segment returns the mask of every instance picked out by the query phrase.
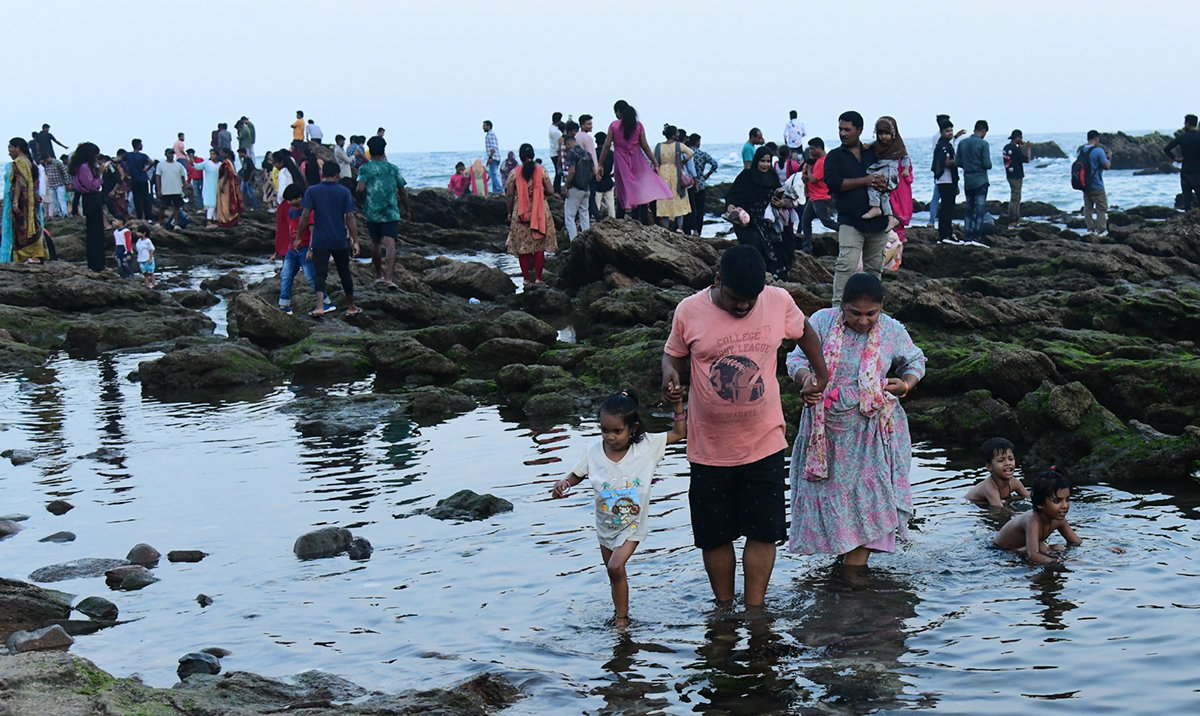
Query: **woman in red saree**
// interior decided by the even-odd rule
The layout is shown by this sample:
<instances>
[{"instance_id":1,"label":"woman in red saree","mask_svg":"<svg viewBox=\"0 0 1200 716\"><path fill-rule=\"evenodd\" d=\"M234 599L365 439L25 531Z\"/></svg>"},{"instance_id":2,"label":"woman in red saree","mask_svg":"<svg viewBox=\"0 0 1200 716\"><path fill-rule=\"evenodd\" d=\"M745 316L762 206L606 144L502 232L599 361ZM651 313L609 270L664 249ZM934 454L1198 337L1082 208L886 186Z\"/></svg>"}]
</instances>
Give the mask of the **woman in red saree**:
<instances>
[{"instance_id":1,"label":"woman in red saree","mask_svg":"<svg viewBox=\"0 0 1200 716\"><path fill-rule=\"evenodd\" d=\"M231 228L238 224L239 218L244 209L243 198L240 187L240 183L233 164L233 155L231 150L227 148L221 150L222 160L219 170L217 201L217 224L223 228Z\"/></svg>"}]
</instances>

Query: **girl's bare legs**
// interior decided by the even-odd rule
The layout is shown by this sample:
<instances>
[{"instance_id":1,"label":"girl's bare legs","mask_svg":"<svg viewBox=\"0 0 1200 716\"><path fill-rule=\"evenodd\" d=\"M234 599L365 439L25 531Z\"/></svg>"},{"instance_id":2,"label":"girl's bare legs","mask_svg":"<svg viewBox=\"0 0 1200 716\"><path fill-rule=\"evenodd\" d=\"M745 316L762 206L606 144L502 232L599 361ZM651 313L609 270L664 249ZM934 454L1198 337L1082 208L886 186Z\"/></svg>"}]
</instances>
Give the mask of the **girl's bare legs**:
<instances>
[{"instance_id":1,"label":"girl's bare legs","mask_svg":"<svg viewBox=\"0 0 1200 716\"><path fill-rule=\"evenodd\" d=\"M626 563L637 547L639 542L633 541L627 541L615 550L611 550L603 546L600 547L610 581L611 591L615 609L616 627L621 628L628 626L629 590L626 569Z\"/></svg>"}]
</instances>

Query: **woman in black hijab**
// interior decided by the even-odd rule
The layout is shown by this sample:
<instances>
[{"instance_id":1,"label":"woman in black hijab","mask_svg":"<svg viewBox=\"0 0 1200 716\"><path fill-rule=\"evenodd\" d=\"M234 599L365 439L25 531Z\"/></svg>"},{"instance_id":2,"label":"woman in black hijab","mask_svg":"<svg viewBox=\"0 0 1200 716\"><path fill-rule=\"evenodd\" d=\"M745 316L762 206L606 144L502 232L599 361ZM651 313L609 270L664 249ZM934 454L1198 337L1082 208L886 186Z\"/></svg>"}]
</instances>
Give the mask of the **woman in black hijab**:
<instances>
[{"instance_id":1,"label":"woman in black hijab","mask_svg":"<svg viewBox=\"0 0 1200 716\"><path fill-rule=\"evenodd\" d=\"M783 219L770 209L782 209L791 208L783 197L781 183L772 165L773 155L769 147L758 147L750 166L739 174L726 194L725 200L729 209L742 208L748 216L748 223L732 222L739 243L754 246L763 257L768 272L781 280L787 280L792 257L786 249L783 234Z\"/></svg>"}]
</instances>

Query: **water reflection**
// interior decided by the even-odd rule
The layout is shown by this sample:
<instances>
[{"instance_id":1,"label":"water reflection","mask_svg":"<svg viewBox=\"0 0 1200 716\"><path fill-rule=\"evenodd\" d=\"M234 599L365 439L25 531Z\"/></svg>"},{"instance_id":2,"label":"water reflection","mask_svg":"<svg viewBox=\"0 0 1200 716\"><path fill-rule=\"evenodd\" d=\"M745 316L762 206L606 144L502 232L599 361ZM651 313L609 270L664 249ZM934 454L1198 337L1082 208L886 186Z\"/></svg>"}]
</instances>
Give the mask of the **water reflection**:
<instances>
[{"instance_id":1,"label":"water reflection","mask_svg":"<svg viewBox=\"0 0 1200 716\"><path fill-rule=\"evenodd\" d=\"M648 716L666 713L663 709L670 706L669 698L654 694L667 694L669 690L668 684L656 677L655 670L662 670L663 666L654 662L653 654L675 654L674 649L653 643L638 643L630 632L624 631L617 635L612 652L612 659L602 665L602 670L608 675L603 684L594 688L591 692L604 698L605 706L599 710L599 714L643 715ZM645 657L636 658L645 652Z\"/></svg>"},{"instance_id":2,"label":"water reflection","mask_svg":"<svg viewBox=\"0 0 1200 716\"><path fill-rule=\"evenodd\" d=\"M1070 570L1065 564L1048 564L1030 574L1030 582L1035 600L1044 607L1040 613L1042 627L1048 630L1062 630L1068 628L1063 620L1064 614L1077 608L1075 604L1062 597Z\"/></svg>"},{"instance_id":3,"label":"water reflection","mask_svg":"<svg viewBox=\"0 0 1200 716\"><path fill-rule=\"evenodd\" d=\"M805 697L807 693L797 689L795 681L782 670L782 664L794 662L800 650L787 632L776 629L776 616L766 611L733 613L716 612L710 617L703 644L696 650L700 660L692 666L707 682L698 692L706 701L693 707L693 712L707 714L764 714L783 713L792 703Z\"/></svg>"}]
</instances>

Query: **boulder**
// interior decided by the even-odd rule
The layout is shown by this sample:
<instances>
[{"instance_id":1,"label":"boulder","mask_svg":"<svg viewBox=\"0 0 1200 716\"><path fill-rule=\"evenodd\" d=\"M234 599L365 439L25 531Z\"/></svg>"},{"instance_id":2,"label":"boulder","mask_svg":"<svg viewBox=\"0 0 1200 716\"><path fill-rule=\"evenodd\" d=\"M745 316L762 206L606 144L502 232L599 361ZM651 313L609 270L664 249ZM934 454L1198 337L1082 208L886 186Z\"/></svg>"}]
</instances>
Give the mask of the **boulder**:
<instances>
[{"instance_id":1,"label":"boulder","mask_svg":"<svg viewBox=\"0 0 1200 716\"><path fill-rule=\"evenodd\" d=\"M10 652L14 654L32 651L65 650L74 643L74 639L60 626L56 624L32 632L18 631L9 635L6 644Z\"/></svg>"},{"instance_id":2,"label":"boulder","mask_svg":"<svg viewBox=\"0 0 1200 716\"><path fill-rule=\"evenodd\" d=\"M293 371L297 380L308 380L333 381L366 375L372 372L372 367L364 349L364 338L362 334L332 333L321 331L297 343L274 351L271 356L272 362L284 369Z\"/></svg>"},{"instance_id":3,"label":"boulder","mask_svg":"<svg viewBox=\"0 0 1200 716\"><path fill-rule=\"evenodd\" d=\"M456 390L449 388L427 386L410 391L405 396L408 400L408 412L415 417L429 417L468 412L478 407L475 400Z\"/></svg>"},{"instance_id":4,"label":"boulder","mask_svg":"<svg viewBox=\"0 0 1200 716\"><path fill-rule=\"evenodd\" d=\"M220 647L207 647L200 650L201 653L209 654L219 659L222 659L232 655L233 651Z\"/></svg>"},{"instance_id":5,"label":"boulder","mask_svg":"<svg viewBox=\"0 0 1200 716\"><path fill-rule=\"evenodd\" d=\"M373 430L381 424L405 420L404 400L393 395L369 393L347 396L327 396L292 401L279 408L280 412L297 415L297 428L305 437L320 436L326 437L353 435Z\"/></svg>"},{"instance_id":6,"label":"boulder","mask_svg":"<svg viewBox=\"0 0 1200 716\"><path fill-rule=\"evenodd\" d=\"M293 551L296 557L300 559L312 559L332 557L345 552L351 544L353 537L349 530L343 527L330 526L309 532L297 538L294 544Z\"/></svg>"},{"instance_id":7,"label":"boulder","mask_svg":"<svg viewBox=\"0 0 1200 716\"><path fill-rule=\"evenodd\" d=\"M24 449L6 450L4 457L8 458L13 466L18 466L27 464L35 460L37 456L32 450Z\"/></svg>"},{"instance_id":8,"label":"boulder","mask_svg":"<svg viewBox=\"0 0 1200 716\"><path fill-rule=\"evenodd\" d=\"M436 519L444 520L473 521L487 519L499 513L513 511L513 503L490 494L481 495L465 488L447 498L438 501L435 507L428 510L426 514Z\"/></svg>"},{"instance_id":9,"label":"boulder","mask_svg":"<svg viewBox=\"0 0 1200 716\"><path fill-rule=\"evenodd\" d=\"M49 351L9 339L0 339L0 365L4 366L6 370L15 370L40 366L51 356Z\"/></svg>"},{"instance_id":10,"label":"boulder","mask_svg":"<svg viewBox=\"0 0 1200 716\"><path fill-rule=\"evenodd\" d=\"M11 513L4 515L0 515L0 521L22 522L29 520L29 515L22 513Z\"/></svg>"},{"instance_id":11,"label":"boulder","mask_svg":"<svg viewBox=\"0 0 1200 716\"><path fill-rule=\"evenodd\" d=\"M196 563L202 561L209 554L199 550L174 550L167 553L167 557L170 563Z\"/></svg>"},{"instance_id":12,"label":"boulder","mask_svg":"<svg viewBox=\"0 0 1200 716\"><path fill-rule=\"evenodd\" d=\"M1052 141L1047 141L1043 142L1032 142L1030 150L1031 154L1030 159L1063 159L1068 158L1066 154L1056 142Z\"/></svg>"},{"instance_id":13,"label":"boulder","mask_svg":"<svg viewBox=\"0 0 1200 716\"><path fill-rule=\"evenodd\" d=\"M19 581L0 578L0 638L17 631L36 629L53 619L66 619L70 614L71 609L68 595Z\"/></svg>"},{"instance_id":14,"label":"boulder","mask_svg":"<svg viewBox=\"0 0 1200 716\"><path fill-rule=\"evenodd\" d=\"M127 575L116 588L121 591L137 591L161 580L147 572L134 572Z\"/></svg>"},{"instance_id":15,"label":"boulder","mask_svg":"<svg viewBox=\"0 0 1200 716\"><path fill-rule=\"evenodd\" d=\"M1111 170L1155 168L1162 164L1165 156L1162 150L1170 140L1170 136L1156 132L1140 136L1131 136L1122 132L1112 133L1101 133L1099 139L1100 146L1112 152Z\"/></svg>"},{"instance_id":16,"label":"boulder","mask_svg":"<svg viewBox=\"0 0 1200 716\"><path fill-rule=\"evenodd\" d=\"M457 377L460 371L457 365L441 354L423 345L412 337L388 335L377 339L369 340L366 344L367 355L380 376L391 379L404 378L413 374L429 375L435 378L446 378Z\"/></svg>"},{"instance_id":17,"label":"boulder","mask_svg":"<svg viewBox=\"0 0 1200 716\"><path fill-rule=\"evenodd\" d=\"M181 290L171 292L171 297L175 299L180 305L197 310L209 307L215 305L220 302L220 297L209 291L205 290Z\"/></svg>"},{"instance_id":18,"label":"boulder","mask_svg":"<svg viewBox=\"0 0 1200 716\"><path fill-rule=\"evenodd\" d=\"M212 605L214 602L213 598L207 595L203 594L199 594L196 598L197 603L203 608Z\"/></svg>"},{"instance_id":19,"label":"boulder","mask_svg":"<svg viewBox=\"0 0 1200 716\"><path fill-rule=\"evenodd\" d=\"M494 370L510 364L535 364L546 349L545 345L537 342L513 338L494 338L479 345L473 353L472 362L483 367Z\"/></svg>"},{"instance_id":20,"label":"boulder","mask_svg":"<svg viewBox=\"0 0 1200 716\"><path fill-rule=\"evenodd\" d=\"M39 539L38 542L49 543L63 543L75 541L76 536L73 532L67 531L60 531Z\"/></svg>"},{"instance_id":21,"label":"boulder","mask_svg":"<svg viewBox=\"0 0 1200 716\"><path fill-rule=\"evenodd\" d=\"M95 596L91 596L82 600L74 606L74 610L93 619L108 621L116 621L118 617L119 613L118 607L110 601L101 597Z\"/></svg>"},{"instance_id":22,"label":"boulder","mask_svg":"<svg viewBox=\"0 0 1200 716\"><path fill-rule=\"evenodd\" d=\"M311 332L311 328L295 316L286 314L255 293L245 291L235 295L229 303L227 313L230 326L235 328L235 335L249 339L254 344L268 349L272 349L295 343L307 337Z\"/></svg>"},{"instance_id":23,"label":"boulder","mask_svg":"<svg viewBox=\"0 0 1200 716\"><path fill-rule=\"evenodd\" d=\"M138 370L143 385L150 390L189 390L245 386L271 380L281 375L281 370L269 361L258 351L251 347L240 343L222 342L196 346L170 352L158 359L140 363Z\"/></svg>"},{"instance_id":24,"label":"boulder","mask_svg":"<svg viewBox=\"0 0 1200 716\"><path fill-rule=\"evenodd\" d=\"M468 298L478 298L482 300L493 300L501 296L516 293L516 286L508 275L499 269L479 262L465 262L454 261L425 271L422 277L425 282L436 290Z\"/></svg>"},{"instance_id":25,"label":"boulder","mask_svg":"<svg viewBox=\"0 0 1200 716\"><path fill-rule=\"evenodd\" d=\"M218 658L205 652L192 652L180 657L178 661L177 674L181 681L194 674L218 675L221 671L221 665Z\"/></svg>"},{"instance_id":26,"label":"boulder","mask_svg":"<svg viewBox=\"0 0 1200 716\"><path fill-rule=\"evenodd\" d=\"M624 275L656 285L664 280L698 289L710 286L719 256L717 250L704 240L669 231L657 226L647 226L632 220L605 219L578 235L571 244L563 277L570 285L578 287L604 279L606 267L611 265Z\"/></svg>"},{"instance_id":27,"label":"boulder","mask_svg":"<svg viewBox=\"0 0 1200 716\"><path fill-rule=\"evenodd\" d=\"M231 271L216 277L203 280L200 285L201 289L208 291L218 292L223 291L242 291L245 287L245 283L239 272L235 270Z\"/></svg>"},{"instance_id":28,"label":"boulder","mask_svg":"<svg viewBox=\"0 0 1200 716\"><path fill-rule=\"evenodd\" d=\"M65 563L53 565L37 569L28 576L32 581L42 583L49 583L74 579L95 577L103 575L109 570L129 564L124 560L96 558L84 558Z\"/></svg>"},{"instance_id":29,"label":"boulder","mask_svg":"<svg viewBox=\"0 0 1200 716\"><path fill-rule=\"evenodd\" d=\"M909 421L914 434L941 442L965 445L979 444L992 437L1003 437L1015 442L1022 441L1022 429L1015 412L1005 401L994 398L988 390L972 390L963 395L941 400L927 400L911 405L908 410Z\"/></svg>"},{"instance_id":30,"label":"boulder","mask_svg":"<svg viewBox=\"0 0 1200 716\"><path fill-rule=\"evenodd\" d=\"M510 305L515 305L524 311L537 316L563 316L571 313L573 309L571 298L564 292L547 286L543 284L531 284L513 298Z\"/></svg>"},{"instance_id":31,"label":"boulder","mask_svg":"<svg viewBox=\"0 0 1200 716\"><path fill-rule=\"evenodd\" d=\"M143 543L139 543L132 548L127 555L126 559L129 563L150 567L156 565L161 557L161 553L150 545Z\"/></svg>"}]
</instances>

